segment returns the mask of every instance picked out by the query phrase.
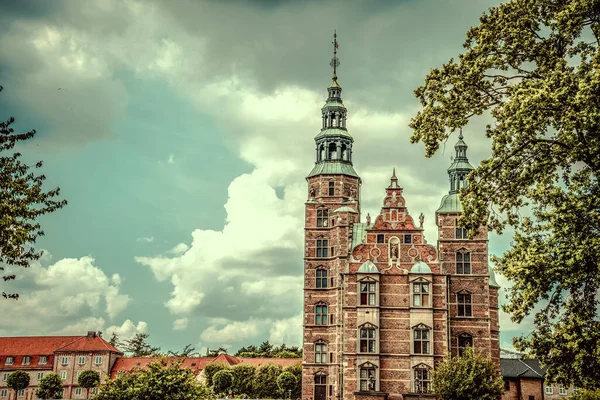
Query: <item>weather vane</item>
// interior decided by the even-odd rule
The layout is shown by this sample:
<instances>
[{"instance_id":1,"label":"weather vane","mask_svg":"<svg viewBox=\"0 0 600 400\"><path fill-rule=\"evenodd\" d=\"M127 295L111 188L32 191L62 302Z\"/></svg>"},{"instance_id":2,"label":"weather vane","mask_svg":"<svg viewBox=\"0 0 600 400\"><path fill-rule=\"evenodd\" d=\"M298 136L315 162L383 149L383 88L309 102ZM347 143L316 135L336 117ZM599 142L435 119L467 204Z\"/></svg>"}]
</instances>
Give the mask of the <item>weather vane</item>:
<instances>
[{"instance_id":1,"label":"weather vane","mask_svg":"<svg viewBox=\"0 0 600 400\"><path fill-rule=\"evenodd\" d=\"M337 50L339 47L339 45L337 41L337 34L335 30L334 31L334 41L332 42L334 46L333 57L329 65L333 67L333 79L337 81L337 77L336 72L337 68L340 64L339 58L337 56Z\"/></svg>"}]
</instances>

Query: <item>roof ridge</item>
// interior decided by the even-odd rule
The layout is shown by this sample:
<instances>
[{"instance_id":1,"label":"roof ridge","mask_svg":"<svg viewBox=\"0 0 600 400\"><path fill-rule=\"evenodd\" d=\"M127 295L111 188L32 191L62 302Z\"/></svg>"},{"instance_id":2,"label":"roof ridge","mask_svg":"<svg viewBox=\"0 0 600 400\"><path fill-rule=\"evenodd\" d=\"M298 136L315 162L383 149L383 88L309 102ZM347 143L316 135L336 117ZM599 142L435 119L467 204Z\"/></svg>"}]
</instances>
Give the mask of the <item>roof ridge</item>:
<instances>
[{"instance_id":1,"label":"roof ridge","mask_svg":"<svg viewBox=\"0 0 600 400\"><path fill-rule=\"evenodd\" d=\"M54 352L60 351L60 350L65 348L79 341L85 337L82 336L76 336L78 337L74 340L70 342L65 345L54 350Z\"/></svg>"},{"instance_id":2,"label":"roof ridge","mask_svg":"<svg viewBox=\"0 0 600 400\"><path fill-rule=\"evenodd\" d=\"M541 377L544 377L544 375L542 375L536 371L530 366L521 359L519 357L517 360L527 367L528 369L532 371L537 375Z\"/></svg>"}]
</instances>

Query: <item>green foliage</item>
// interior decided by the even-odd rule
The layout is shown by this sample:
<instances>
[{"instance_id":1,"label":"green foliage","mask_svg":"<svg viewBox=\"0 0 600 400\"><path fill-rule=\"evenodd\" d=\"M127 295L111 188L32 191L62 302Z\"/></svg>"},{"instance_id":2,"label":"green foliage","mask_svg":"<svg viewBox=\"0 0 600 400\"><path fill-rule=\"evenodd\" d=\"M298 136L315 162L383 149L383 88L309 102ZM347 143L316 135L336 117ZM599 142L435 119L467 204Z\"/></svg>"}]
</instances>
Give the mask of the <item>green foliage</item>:
<instances>
[{"instance_id":1,"label":"green foliage","mask_svg":"<svg viewBox=\"0 0 600 400\"><path fill-rule=\"evenodd\" d=\"M62 392L63 390L62 381L57 373L49 373L41 379L38 385L38 389L36 391L36 396L40 399L62 399Z\"/></svg>"},{"instance_id":2,"label":"green foliage","mask_svg":"<svg viewBox=\"0 0 600 400\"><path fill-rule=\"evenodd\" d=\"M234 375L230 369L223 369L216 372L212 377L213 387L215 393L226 393L229 389L233 390L234 379Z\"/></svg>"},{"instance_id":3,"label":"green foliage","mask_svg":"<svg viewBox=\"0 0 600 400\"><path fill-rule=\"evenodd\" d=\"M199 354L194 352L195 351L195 347L194 346L193 348L191 344L187 344L183 349L181 352L177 352L169 351L168 354L175 357L189 357L196 356Z\"/></svg>"},{"instance_id":4,"label":"green foliage","mask_svg":"<svg viewBox=\"0 0 600 400\"><path fill-rule=\"evenodd\" d=\"M222 347L217 348L219 349L213 350L207 349L207 356L210 357L216 357L221 354L228 354L228 350Z\"/></svg>"},{"instance_id":5,"label":"green foliage","mask_svg":"<svg viewBox=\"0 0 600 400\"><path fill-rule=\"evenodd\" d=\"M109 341L108 342L113 346L117 348L121 345L118 335L116 332L113 332Z\"/></svg>"},{"instance_id":6,"label":"green foliage","mask_svg":"<svg viewBox=\"0 0 600 400\"><path fill-rule=\"evenodd\" d=\"M10 373L7 378L7 387L14 390L15 392L26 388L29 386L30 378L29 374L26 372L21 370L17 370L17 371Z\"/></svg>"},{"instance_id":7,"label":"green foliage","mask_svg":"<svg viewBox=\"0 0 600 400\"><path fill-rule=\"evenodd\" d=\"M160 351L160 347L154 347L147 343L147 340L149 336L147 333L137 333L132 339L126 340L123 344L123 348L124 352L129 353L133 357L147 357L157 355Z\"/></svg>"},{"instance_id":8,"label":"green foliage","mask_svg":"<svg viewBox=\"0 0 600 400\"><path fill-rule=\"evenodd\" d=\"M569 400L600 400L600 389L590 390L583 389L579 389L574 392L569 398Z\"/></svg>"},{"instance_id":9,"label":"green foliage","mask_svg":"<svg viewBox=\"0 0 600 400\"><path fill-rule=\"evenodd\" d=\"M269 341L265 341L259 346L252 345L240 348L235 354L236 357L247 358L269 358L273 357L278 358L302 358L302 349L296 346L288 346L285 344L278 346L271 345Z\"/></svg>"},{"instance_id":10,"label":"green foliage","mask_svg":"<svg viewBox=\"0 0 600 400\"><path fill-rule=\"evenodd\" d=\"M253 396L253 382L254 376L256 369L253 365L245 364L237 364L231 368L234 380L234 392L237 394L244 394L248 396Z\"/></svg>"},{"instance_id":11,"label":"green foliage","mask_svg":"<svg viewBox=\"0 0 600 400\"><path fill-rule=\"evenodd\" d=\"M475 356L470 348L467 348L461 357L453 357L447 356L443 362L438 365L433 373L433 377L432 382L435 395L444 400L496 400L500 398L503 392L504 385L503 380L496 371L495 366L491 361L479 356Z\"/></svg>"},{"instance_id":12,"label":"green foliage","mask_svg":"<svg viewBox=\"0 0 600 400\"><path fill-rule=\"evenodd\" d=\"M187 368L182 368L180 362L170 363L167 359L163 358L148 365L146 369L135 369L127 373L123 373L101 385L99 394L95 396L93 400L129 400L134 399L157 400L207 400L212 398L210 391L203 385L198 384L192 370Z\"/></svg>"},{"instance_id":13,"label":"green foliage","mask_svg":"<svg viewBox=\"0 0 600 400\"><path fill-rule=\"evenodd\" d=\"M97 386L100 382L100 375L97 371L91 370L86 370L81 372L78 377L78 386L89 389Z\"/></svg>"},{"instance_id":14,"label":"green foliage","mask_svg":"<svg viewBox=\"0 0 600 400\"><path fill-rule=\"evenodd\" d=\"M298 381L296 376L289 372L282 372L277 378L276 382L281 394L285 397L296 398L294 394L296 391L298 385Z\"/></svg>"},{"instance_id":15,"label":"green foliage","mask_svg":"<svg viewBox=\"0 0 600 400\"><path fill-rule=\"evenodd\" d=\"M277 399L281 394L277 382L278 377L282 371L282 367L271 363L267 363L259 366L256 370L253 382L253 389L254 393L258 398L267 399Z\"/></svg>"},{"instance_id":16,"label":"green foliage","mask_svg":"<svg viewBox=\"0 0 600 400\"><path fill-rule=\"evenodd\" d=\"M5 271L6 266L29 267L31 261L39 259L43 252L36 250L33 245L38 237L44 235L41 225L35 220L39 217L52 212L67 204L66 200L52 200L60 194L59 187L44 193L42 186L46 177L42 175L35 175L31 168L38 169L42 167L42 161L37 162L34 166L30 166L21 161L21 154L17 152L11 152L17 142L31 139L36 134L35 130L24 133L15 134L10 125L15 122L12 117L5 121L0 123L0 271ZM4 282L16 279L16 274L7 271L2 277ZM3 298L18 299L19 294L2 291Z\"/></svg>"},{"instance_id":17,"label":"green foliage","mask_svg":"<svg viewBox=\"0 0 600 400\"><path fill-rule=\"evenodd\" d=\"M225 364L221 363L211 363L206 365L204 369L204 373L206 380L207 386L212 387L213 385L213 377L217 372L225 369L229 369L229 366Z\"/></svg>"},{"instance_id":18,"label":"green foliage","mask_svg":"<svg viewBox=\"0 0 600 400\"><path fill-rule=\"evenodd\" d=\"M425 79L425 84L414 91L424 108L410 122L414 131L411 142L424 142L427 157L433 155L452 132L463 127L475 116L489 114L494 122L486 127L486 136L492 140L492 156L481 163L468 177L470 185L460 193L464 214L460 224L469 228L471 235L481 224L499 233L509 226L515 231L512 248L499 257L493 257L497 270L515 284L508 292L509 304L504 308L518 324L529 314L536 313L532 333L515 341L516 349L527 352L548 366L547 377L562 384L590 388L600 388L600 326L597 296L600 285L600 138L600 76L598 72L600 65L600 6L597 0L512 0L489 10L481 17L479 25L468 31L464 52L457 61L451 60L441 68L432 69Z\"/></svg>"},{"instance_id":19,"label":"green foliage","mask_svg":"<svg viewBox=\"0 0 600 400\"><path fill-rule=\"evenodd\" d=\"M302 364L299 362L295 364L287 367L282 370L285 372L291 373L296 379L296 386L292 390L292 398L301 398L302 372Z\"/></svg>"}]
</instances>

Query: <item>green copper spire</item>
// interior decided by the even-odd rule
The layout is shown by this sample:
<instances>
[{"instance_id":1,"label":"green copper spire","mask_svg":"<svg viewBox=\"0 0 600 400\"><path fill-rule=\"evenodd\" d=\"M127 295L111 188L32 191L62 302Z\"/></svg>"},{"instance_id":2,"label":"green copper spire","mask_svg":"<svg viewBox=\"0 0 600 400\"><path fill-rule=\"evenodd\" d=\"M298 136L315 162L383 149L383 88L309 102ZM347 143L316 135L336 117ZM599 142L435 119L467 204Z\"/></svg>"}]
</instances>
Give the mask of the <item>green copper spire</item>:
<instances>
[{"instance_id":1,"label":"green copper spire","mask_svg":"<svg viewBox=\"0 0 600 400\"><path fill-rule=\"evenodd\" d=\"M444 197L439 208L436 212L439 213L458 213L462 212L462 207L458 195L461 188L466 186L467 184L466 178L469 172L474 169L467 157L467 145L463 139L462 128L459 135L459 139L455 146L455 151L456 153L451 165L448 169L448 173L450 182L450 189L449 194Z\"/></svg>"}]
</instances>

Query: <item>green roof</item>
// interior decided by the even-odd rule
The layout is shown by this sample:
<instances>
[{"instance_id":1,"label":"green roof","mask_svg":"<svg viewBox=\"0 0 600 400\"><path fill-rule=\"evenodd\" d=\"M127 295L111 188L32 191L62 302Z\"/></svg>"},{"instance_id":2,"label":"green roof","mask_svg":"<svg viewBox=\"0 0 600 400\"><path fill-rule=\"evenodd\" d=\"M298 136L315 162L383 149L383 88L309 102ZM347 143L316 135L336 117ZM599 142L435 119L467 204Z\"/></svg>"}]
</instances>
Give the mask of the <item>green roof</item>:
<instances>
[{"instance_id":1,"label":"green roof","mask_svg":"<svg viewBox=\"0 0 600 400\"><path fill-rule=\"evenodd\" d=\"M458 193L452 193L454 194L449 194L443 197L440 206L435 212L439 214L446 213L462 213L463 209L460 201Z\"/></svg>"},{"instance_id":2,"label":"green roof","mask_svg":"<svg viewBox=\"0 0 600 400\"><path fill-rule=\"evenodd\" d=\"M348 132L348 131L344 129L334 128L323 129L319 134L316 135L315 139L317 139L326 136L340 136L352 138L352 137Z\"/></svg>"},{"instance_id":3,"label":"green roof","mask_svg":"<svg viewBox=\"0 0 600 400\"><path fill-rule=\"evenodd\" d=\"M339 101L337 101L333 99L328 99L326 103L323 107L324 108L335 107L346 108L341 100Z\"/></svg>"},{"instance_id":4,"label":"green roof","mask_svg":"<svg viewBox=\"0 0 600 400\"><path fill-rule=\"evenodd\" d=\"M409 273L414 274L431 274L432 272L430 268L427 264L422 261L419 261L413 265L410 270Z\"/></svg>"},{"instance_id":5,"label":"green roof","mask_svg":"<svg viewBox=\"0 0 600 400\"><path fill-rule=\"evenodd\" d=\"M451 165L448 169L448 171L457 170L472 170L475 168L466 160L461 160L457 158Z\"/></svg>"},{"instance_id":6,"label":"green roof","mask_svg":"<svg viewBox=\"0 0 600 400\"><path fill-rule=\"evenodd\" d=\"M346 175L355 177L359 178L351 163L344 162L337 160L333 160L331 161L324 161L316 163L314 167L307 177L310 177L323 174L324 175L332 174L333 175Z\"/></svg>"},{"instance_id":7,"label":"green roof","mask_svg":"<svg viewBox=\"0 0 600 400\"><path fill-rule=\"evenodd\" d=\"M379 273L379 271L376 266L372 261L368 260L367 260L360 266L357 272L360 273Z\"/></svg>"},{"instance_id":8,"label":"green roof","mask_svg":"<svg viewBox=\"0 0 600 400\"><path fill-rule=\"evenodd\" d=\"M501 288L499 284L498 284L496 280L494 271L492 267L493 266L488 266L489 276L489 286L493 288L497 288L499 289Z\"/></svg>"},{"instance_id":9,"label":"green roof","mask_svg":"<svg viewBox=\"0 0 600 400\"><path fill-rule=\"evenodd\" d=\"M366 237L366 232L367 224L365 223L354 223L353 225L352 236L352 249L361 244L365 241Z\"/></svg>"}]
</instances>

